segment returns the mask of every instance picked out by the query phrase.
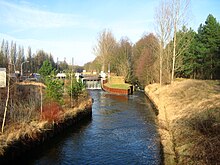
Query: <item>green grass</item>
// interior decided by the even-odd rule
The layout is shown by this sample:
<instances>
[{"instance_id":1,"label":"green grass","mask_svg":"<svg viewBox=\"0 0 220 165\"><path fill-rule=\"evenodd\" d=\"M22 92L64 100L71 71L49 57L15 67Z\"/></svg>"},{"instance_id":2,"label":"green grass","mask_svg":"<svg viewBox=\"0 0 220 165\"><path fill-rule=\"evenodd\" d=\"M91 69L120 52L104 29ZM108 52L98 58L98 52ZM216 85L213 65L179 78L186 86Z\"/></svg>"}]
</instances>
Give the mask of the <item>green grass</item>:
<instances>
[{"instance_id":1,"label":"green grass","mask_svg":"<svg viewBox=\"0 0 220 165\"><path fill-rule=\"evenodd\" d=\"M129 89L131 85L129 84L124 83L122 84L114 84L106 83L105 85L108 87L112 88L121 89Z\"/></svg>"}]
</instances>

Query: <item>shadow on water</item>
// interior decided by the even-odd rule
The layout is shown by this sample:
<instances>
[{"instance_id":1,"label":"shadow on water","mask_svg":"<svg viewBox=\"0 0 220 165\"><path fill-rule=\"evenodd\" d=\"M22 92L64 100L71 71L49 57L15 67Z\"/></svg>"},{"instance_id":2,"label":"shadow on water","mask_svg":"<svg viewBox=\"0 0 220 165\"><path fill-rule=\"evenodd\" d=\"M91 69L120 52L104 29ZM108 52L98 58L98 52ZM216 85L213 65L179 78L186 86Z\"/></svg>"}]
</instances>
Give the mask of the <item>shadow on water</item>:
<instances>
[{"instance_id":1,"label":"shadow on water","mask_svg":"<svg viewBox=\"0 0 220 165\"><path fill-rule=\"evenodd\" d=\"M91 124L92 120L92 118L81 121L79 121L76 125L70 126L65 130L60 133L54 137L48 140L47 140L30 151L29 151L22 156L17 159L16 158L16 164L28 164L26 165L38 164L37 161L39 159L45 156L45 154L46 154L50 153L51 159L47 162L43 163L48 165L52 163L51 160L60 160L63 158L59 158L62 154L56 151L60 151L58 150L53 150L54 148L54 146L59 146L66 145L61 143L66 141L65 140L69 138L72 134L78 134L79 132L83 132ZM13 161L9 162L7 163L9 164L14 164L15 162ZM54 164L57 164L57 162L54 162ZM36 160L36 162L32 161L35 160Z\"/></svg>"}]
</instances>

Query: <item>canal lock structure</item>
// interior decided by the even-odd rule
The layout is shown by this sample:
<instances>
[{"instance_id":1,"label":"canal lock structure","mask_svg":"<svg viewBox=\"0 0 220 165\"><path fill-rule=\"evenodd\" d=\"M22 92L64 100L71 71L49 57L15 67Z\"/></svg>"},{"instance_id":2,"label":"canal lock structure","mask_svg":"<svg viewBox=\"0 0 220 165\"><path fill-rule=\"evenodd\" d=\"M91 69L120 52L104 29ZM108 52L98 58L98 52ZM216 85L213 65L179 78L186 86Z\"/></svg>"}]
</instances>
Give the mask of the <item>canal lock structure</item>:
<instances>
[{"instance_id":1,"label":"canal lock structure","mask_svg":"<svg viewBox=\"0 0 220 165\"><path fill-rule=\"evenodd\" d=\"M136 164L157 165L162 164L161 155L160 139L157 130L155 122L156 116L150 102L143 92L137 92L132 95L127 96L121 95L115 95L99 90L89 90L90 94L93 99L92 114L92 119L83 122L76 126L72 126L56 137L38 147L18 160L17 163L36 165L41 164L51 165L62 164L68 165L77 164L75 165L84 164Z\"/></svg>"}]
</instances>

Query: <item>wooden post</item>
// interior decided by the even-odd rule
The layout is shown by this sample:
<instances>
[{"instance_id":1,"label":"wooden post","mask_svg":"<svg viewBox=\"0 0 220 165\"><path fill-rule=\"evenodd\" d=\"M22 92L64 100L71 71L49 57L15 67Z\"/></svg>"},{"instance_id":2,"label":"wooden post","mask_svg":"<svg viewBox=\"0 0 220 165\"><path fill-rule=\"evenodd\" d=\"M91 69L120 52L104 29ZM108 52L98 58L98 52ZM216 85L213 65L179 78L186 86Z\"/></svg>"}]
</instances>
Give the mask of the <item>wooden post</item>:
<instances>
[{"instance_id":1,"label":"wooden post","mask_svg":"<svg viewBox=\"0 0 220 165\"><path fill-rule=\"evenodd\" d=\"M2 130L1 128L2 134L4 132L4 128L6 117L8 106L9 99L10 95L10 64L7 66L9 67L8 76L8 82L7 86L8 84L7 93L6 103L5 107L3 120L2 125Z\"/></svg>"}]
</instances>

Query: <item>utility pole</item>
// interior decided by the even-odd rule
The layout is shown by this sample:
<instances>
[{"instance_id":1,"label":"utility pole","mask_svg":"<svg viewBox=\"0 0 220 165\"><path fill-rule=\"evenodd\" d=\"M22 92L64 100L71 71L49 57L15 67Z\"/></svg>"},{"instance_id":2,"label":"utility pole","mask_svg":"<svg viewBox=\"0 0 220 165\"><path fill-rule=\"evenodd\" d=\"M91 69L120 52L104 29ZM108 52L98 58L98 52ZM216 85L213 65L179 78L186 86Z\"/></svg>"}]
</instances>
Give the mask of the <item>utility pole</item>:
<instances>
[{"instance_id":1,"label":"utility pole","mask_svg":"<svg viewBox=\"0 0 220 165\"><path fill-rule=\"evenodd\" d=\"M73 70L74 58L72 58L72 63L71 76L71 91L70 102L70 106L72 109L72 96L73 96L72 92L73 78Z\"/></svg>"},{"instance_id":2,"label":"utility pole","mask_svg":"<svg viewBox=\"0 0 220 165\"><path fill-rule=\"evenodd\" d=\"M21 78L23 75L23 65L24 63L28 63L30 61L25 61L21 63Z\"/></svg>"}]
</instances>

